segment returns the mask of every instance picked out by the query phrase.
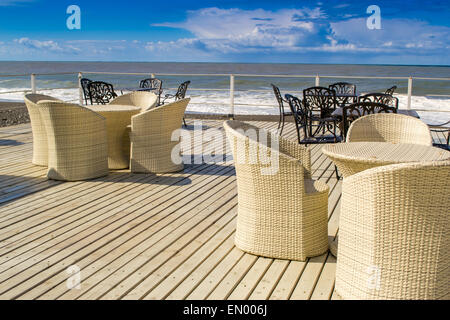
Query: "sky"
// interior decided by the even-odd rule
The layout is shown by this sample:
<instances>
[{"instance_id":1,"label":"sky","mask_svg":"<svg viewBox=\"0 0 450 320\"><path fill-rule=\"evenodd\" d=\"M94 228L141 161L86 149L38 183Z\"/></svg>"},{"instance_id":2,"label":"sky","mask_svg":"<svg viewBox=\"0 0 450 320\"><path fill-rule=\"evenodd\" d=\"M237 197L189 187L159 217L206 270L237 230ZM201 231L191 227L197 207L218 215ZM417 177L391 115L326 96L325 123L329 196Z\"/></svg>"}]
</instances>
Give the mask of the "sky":
<instances>
[{"instance_id":1,"label":"sky","mask_svg":"<svg viewBox=\"0 0 450 320\"><path fill-rule=\"evenodd\" d=\"M128 0L124 1L84 0L0 0L0 60L55 61L147 61L194 62L295 63L392 64L419 65L450 65L450 11L447 0L415 1L396 0L384 1L371 0L317 1L303 0L289 1L277 0L241 1L233 0L211 1L198 0L194 1L146 1ZM68 29L67 20L74 22L66 11L71 4L80 7L80 29ZM367 9L374 4L380 9L379 20L374 12Z\"/></svg>"}]
</instances>

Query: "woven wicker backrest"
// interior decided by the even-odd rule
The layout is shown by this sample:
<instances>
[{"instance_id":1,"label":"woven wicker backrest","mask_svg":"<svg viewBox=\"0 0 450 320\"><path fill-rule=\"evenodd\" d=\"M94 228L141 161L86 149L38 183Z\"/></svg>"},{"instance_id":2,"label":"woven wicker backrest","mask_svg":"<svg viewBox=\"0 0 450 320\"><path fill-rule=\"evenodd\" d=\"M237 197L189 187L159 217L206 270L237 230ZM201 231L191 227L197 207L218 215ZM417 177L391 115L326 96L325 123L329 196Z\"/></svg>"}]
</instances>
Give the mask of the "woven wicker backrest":
<instances>
[{"instance_id":1,"label":"woven wicker backrest","mask_svg":"<svg viewBox=\"0 0 450 320\"><path fill-rule=\"evenodd\" d=\"M426 145L432 146L432 137L428 126L419 119L406 115L390 113L381 113L369 115L359 118L352 123L348 131L347 138L347 142L380 142L403 143Z\"/></svg>"},{"instance_id":2,"label":"woven wicker backrest","mask_svg":"<svg viewBox=\"0 0 450 320\"><path fill-rule=\"evenodd\" d=\"M105 118L87 108L74 104L52 101L41 101L37 105L47 132L48 150L48 175L49 179L75 181L93 178L108 174L106 123Z\"/></svg>"},{"instance_id":3,"label":"woven wicker backrest","mask_svg":"<svg viewBox=\"0 0 450 320\"><path fill-rule=\"evenodd\" d=\"M277 194L278 197L291 196L292 191L298 196L304 193L304 182L303 177L309 177L310 165L309 149L296 145L294 150L301 150L296 154L290 154L290 147L295 143L273 134L263 129L258 128L249 124L237 121L225 121L224 126L231 145L238 182L238 189L249 184L239 184L240 179L248 180L249 179L253 180L255 188L263 180L266 182L257 188L278 188L280 184L286 184L286 189L283 195ZM240 190L242 197L252 190ZM279 179L282 175L286 175L284 181ZM270 194L267 199L270 203Z\"/></svg>"},{"instance_id":4,"label":"woven wicker backrest","mask_svg":"<svg viewBox=\"0 0 450 320\"><path fill-rule=\"evenodd\" d=\"M37 94L28 94L26 95L25 96L25 102L31 102L35 104L36 104L41 101L45 100L54 101L62 101L58 99L47 95Z\"/></svg>"},{"instance_id":5,"label":"woven wicker backrest","mask_svg":"<svg viewBox=\"0 0 450 320\"><path fill-rule=\"evenodd\" d=\"M54 101L56 102L43 101L38 103L41 115L46 125L48 133L55 141L61 141L67 138L65 135L69 134L74 136L83 135L90 129L95 127L99 122L104 122L105 120L102 116L89 109L76 104Z\"/></svg>"},{"instance_id":6,"label":"woven wicker backrest","mask_svg":"<svg viewBox=\"0 0 450 320\"><path fill-rule=\"evenodd\" d=\"M183 167L182 159L176 159L172 156L179 151L179 142L175 139L177 131L181 129L184 114L190 99L187 98L149 110L133 117L130 136L131 142L131 151L130 168L132 172L143 173L165 173L181 171Z\"/></svg>"},{"instance_id":7,"label":"woven wicker backrest","mask_svg":"<svg viewBox=\"0 0 450 320\"><path fill-rule=\"evenodd\" d=\"M342 191L336 282L336 291L346 299L438 299L449 298L450 272L449 256L450 252L449 230L450 222L449 208L450 198L450 161L391 165L367 170L344 179Z\"/></svg>"},{"instance_id":8,"label":"woven wicker backrest","mask_svg":"<svg viewBox=\"0 0 450 320\"><path fill-rule=\"evenodd\" d=\"M170 140L173 131L180 129L185 111L190 100L189 98L178 100L178 101L155 108L132 117L132 128L133 136L141 140L146 136L151 136L155 134L159 136L163 135Z\"/></svg>"},{"instance_id":9,"label":"woven wicker backrest","mask_svg":"<svg viewBox=\"0 0 450 320\"><path fill-rule=\"evenodd\" d=\"M33 164L43 166L47 166L48 162L47 140L47 136L44 124L43 124L39 110L37 104L40 101L61 101L57 99L46 95L36 94L26 94L24 100L27 107L30 118L32 130L33 138Z\"/></svg>"},{"instance_id":10,"label":"woven wicker backrest","mask_svg":"<svg viewBox=\"0 0 450 320\"><path fill-rule=\"evenodd\" d=\"M129 105L136 106L141 108L141 112L144 112L153 108L156 107L158 100L158 96L151 92L133 92L118 97L111 101L109 105Z\"/></svg>"}]
</instances>

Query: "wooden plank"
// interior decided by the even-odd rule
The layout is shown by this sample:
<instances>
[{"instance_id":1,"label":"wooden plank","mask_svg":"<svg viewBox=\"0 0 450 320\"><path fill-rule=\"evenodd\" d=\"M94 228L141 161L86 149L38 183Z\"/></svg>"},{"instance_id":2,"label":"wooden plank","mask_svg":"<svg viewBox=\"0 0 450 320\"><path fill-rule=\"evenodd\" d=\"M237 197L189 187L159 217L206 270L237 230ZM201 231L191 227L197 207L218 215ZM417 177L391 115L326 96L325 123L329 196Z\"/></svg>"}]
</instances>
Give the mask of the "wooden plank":
<instances>
[{"instance_id":1,"label":"wooden plank","mask_svg":"<svg viewBox=\"0 0 450 320\"><path fill-rule=\"evenodd\" d=\"M8 135L21 144L16 146L0 145L0 178L0 197L13 196L0 206L0 264L0 292L7 293L0 298L41 299L73 299L78 298L101 299L135 298L164 299L337 299L334 288L335 258L328 255L301 262L262 258L247 254L234 247L234 228L237 200L232 162L216 166L204 165L188 166L184 174L178 175L162 175L162 179L190 179L192 184L167 186L154 185L158 177L137 177L124 172L96 181L72 183L60 183L44 188L46 182L39 181L45 174L45 169L31 165L32 140L30 126L25 125L12 132L0 131L0 135ZM322 145L311 146L311 157L313 164L313 177L327 183L331 187L329 211L329 237L336 237L338 230L341 181L337 182L334 176L334 165L321 152ZM83 291L68 290L65 282L67 278L66 267L75 263L82 265ZM287 123L283 136L296 141L296 130L293 123ZM202 121L204 128L218 128L223 132L222 121ZM277 122L251 122L251 124L271 130L276 130ZM216 143L204 143L205 150L214 150ZM194 154L194 145L185 154ZM224 154L231 152L228 145Z\"/></svg>"},{"instance_id":2,"label":"wooden plank","mask_svg":"<svg viewBox=\"0 0 450 320\"><path fill-rule=\"evenodd\" d=\"M269 299L272 300L288 300L296 286L303 271L307 263L307 262L294 261L290 261L289 265L285 271L282 276Z\"/></svg>"},{"instance_id":3,"label":"wooden plank","mask_svg":"<svg viewBox=\"0 0 450 320\"><path fill-rule=\"evenodd\" d=\"M169 245L167 236L175 237L183 235L185 231L198 224L201 219L207 219L209 214L212 210L208 210L208 203L205 203L203 210L196 215L183 214L191 207L183 207L178 212L174 212L169 215L165 214L167 218L151 225L140 224L135 233L126 235L127 239L121 239L122 241L127 240L112 250L105 256L100 256L96 252L97 260L91 260L90 256L77 262L77 265L82 266L84 271L83 288L84 293L109 276L109 274L103 272L124 268L123 270L128 271L124 266L141 259L147 259L150 255L148 250L157 250L152 252L158 253L157 249L159 245ZM46 293L45 296L54 295L58 296L67 290L61 281L58 285L60 287ZM64 274L61 274L60 280L64 278ZM114 242L107 245L113 246ZM217 192L213 188L211 192ZM219 202L214 205L221 205ZM78 294L75 291L71 294ZM120 275L124 276L123 271ZM227 201L224 197L223 201ZM204 195L209 197L209 194Z\"/></svg>"},{"instance_id":4,"label":"wooden plank","mask_svg":"<svg viewBox=\"0 0 450 320\"><path fill-rule=\"evenodd\" d=\"M258 259L258 257L249 254L245 254L239 261L222 280L215 288L211 293L206 299L209 300L226 300L237 285L238 286L240 282Z\"/></svg>"},{"instance_id":5,"label":"wooden plank","mask_svg":"<svg viewBox=\"0 0 450 320\"><path fill-rule=\"evenodd\" d=\"M258 257L255 263L236 287L231 293L227 300L247 300L254 289L263 277L265 273L272 264L274 260L269 258Z\"/></svg>"},{"instance_id":6,"label":"wooden plank","mask_svg":"<svg viewBox=\"0 0 450 320\"><path fill-rule=\"evenodd\" d=\"M289 265L289 261L285 260L274 260L274 261L254 290L250 296L248 300L267 300L271 295L273 291Z\"/></svg>"},{"instance_id":7,"label":"wooden plank","mask_svg":"<svg viewBox=\"0 0 450 320\"><path fill-rule=\"evenodd\" d=\"M183 281L179 281L175 288L171 292L171 293L164 297L164 299L171 300L184 300L213 269L231 252L234 247L234 232L229 237L220 247L210 254L208 258L201 263L195 262L195 266L194 270L184 277ZM178 267L186 273L190 271L186 268L186 264L183 264ZM172 279L172 274L167 277Z\"/></svg>"}]
</instances>

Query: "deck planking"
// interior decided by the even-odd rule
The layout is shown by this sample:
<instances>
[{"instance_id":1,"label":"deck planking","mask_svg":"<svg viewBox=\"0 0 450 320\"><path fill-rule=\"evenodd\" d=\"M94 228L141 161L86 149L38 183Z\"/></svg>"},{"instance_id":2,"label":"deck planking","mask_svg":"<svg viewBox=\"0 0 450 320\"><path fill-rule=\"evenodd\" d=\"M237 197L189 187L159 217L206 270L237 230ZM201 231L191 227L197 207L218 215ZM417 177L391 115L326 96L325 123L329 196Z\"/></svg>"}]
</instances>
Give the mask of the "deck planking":
<instances>
[{"instance_id":1,"label":"deck planking","mask_svg":"<svg viewBox=\"0 0 450 320\"><path fill-rule=\"evenodd\" d=\"M340 299L334 292L335 258L329 253L303 262L264 258L245 253L234 246L237 204L234 168L231 161L215 164L188 164L182 173L158 175L132 174L125 170L111 172L110 176L90 181L70 182L47 181L46 169L31 164L32 148L32 136L29 124L0 129L0 299L154 299L289 300L317 300ZM335 238L338 232L341 184L334 175L334 165L320 152L321 146L311 146L312 176L330 185L329 208L329 238ZM81 289L68 289L67 281L70 276L66 269L75 264L81 269ZM183 152L194 157L201 146L208 153L220 146L220 141L210 142L195 142ZM283 135L292 140L297 139L294 124L288 122ZM221 121L203 120L204 127L223 130ZM277 124L272 122L251 122L257 126L276 131ZM445 137L440 133L433 133L434 140L442 141ZM189 119L188 124L191 129L194 121ZM229 150L222 150L229 157Z\"/></svg>"}]
</instances>

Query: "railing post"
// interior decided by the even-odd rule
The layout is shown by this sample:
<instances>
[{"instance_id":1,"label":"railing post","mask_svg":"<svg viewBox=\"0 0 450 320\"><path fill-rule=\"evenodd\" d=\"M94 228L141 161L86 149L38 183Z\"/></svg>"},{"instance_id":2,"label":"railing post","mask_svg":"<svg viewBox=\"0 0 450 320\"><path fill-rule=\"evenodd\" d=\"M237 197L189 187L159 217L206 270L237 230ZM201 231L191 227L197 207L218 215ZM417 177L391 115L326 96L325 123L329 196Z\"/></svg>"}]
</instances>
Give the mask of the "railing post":
<instances>
[{"instance_id":1,"label":"railing post","mask_svg":"<svg viewBox=\"0 0 450 320\"><path fill-rule=\"evenodd\" d=\"M411 108L412 97L413 83L413 79L411 75L408 80L408 94L407 105L407 109L410 110Z\"/></svg>"},{"instance_id":2,"label":"railing post","mask_svg":"<svg viewBox=\"0 0 450 320\"><path fill-rule=\"evenodd\" d=\"M315 85L316 87L320 86L320 77L317 73L315 80Z\"/></svg>"},{"instance_id":3,"label":"railing post","mask_svg":"<svg viewBox=\"0 0 450 320\"><path fill-rule=\"evenodd\" d=\"M36 76L35 74L31 74L31 90L34 95L37 92L36 87Z\"/></svg>"},{"instance_id":4,"label":"railing post","mask_svg":"<svg viewBox=\"0 0 450 320\"><path fill-rule=\"evenodd\" d=\"M228 118L233 119L234 119L234 99L235 83L235 79L234 75L230 75L230 109L229 113Z\"/></svg>"},{"instance_id":5,"label":"railing post","mask_svg":"<svg viewBox=\"0 0 450 320\"><path fill-rule=\"evenodd\" d=\"M79 72L78 75L78 81L79 97L79 104L82 105L83 105L83 91L81 83L81 80L83 76L81 72Z\"/></svg>"}]
</instances>

